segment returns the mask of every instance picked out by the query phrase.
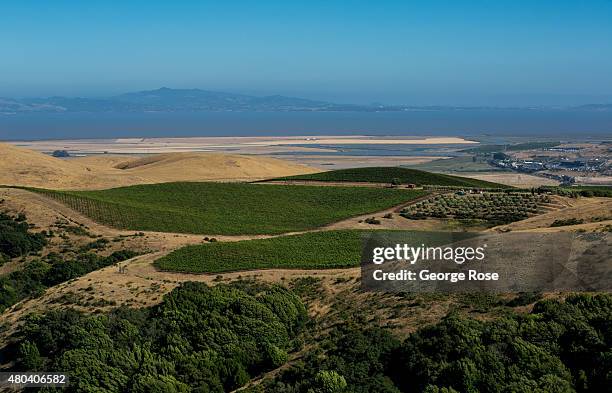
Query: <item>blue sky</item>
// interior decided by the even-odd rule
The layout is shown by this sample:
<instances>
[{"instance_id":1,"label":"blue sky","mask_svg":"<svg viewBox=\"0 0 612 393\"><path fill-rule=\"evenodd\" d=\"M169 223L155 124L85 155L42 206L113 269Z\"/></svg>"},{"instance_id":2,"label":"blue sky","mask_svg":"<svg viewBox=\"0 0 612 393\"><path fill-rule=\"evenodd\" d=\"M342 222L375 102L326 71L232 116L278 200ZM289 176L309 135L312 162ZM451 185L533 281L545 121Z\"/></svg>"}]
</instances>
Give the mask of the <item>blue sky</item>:
<instances>
[{"instance_id":1,"label":"blue sky","mask_svg":"<svg viewBox=\"0 0 612 393\"><path fill-rule=\"evenodd\" d=\"M197 88L256 94L281 94L354 103L456 104L467 105L563 104L612 101L612 1L434 1L228 1L55 1L1 0L0 5L0 96L80 95L99 96L162 87Z\"/></svg>"}]
</instances>

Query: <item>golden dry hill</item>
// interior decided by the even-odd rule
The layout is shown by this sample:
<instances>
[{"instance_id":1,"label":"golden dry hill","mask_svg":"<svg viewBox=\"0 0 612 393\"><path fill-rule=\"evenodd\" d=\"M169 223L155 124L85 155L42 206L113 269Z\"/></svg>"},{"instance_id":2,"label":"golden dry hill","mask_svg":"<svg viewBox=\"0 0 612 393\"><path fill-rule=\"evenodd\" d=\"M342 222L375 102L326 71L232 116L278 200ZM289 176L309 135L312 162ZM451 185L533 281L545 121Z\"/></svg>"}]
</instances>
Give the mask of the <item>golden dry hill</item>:
<instances>
[{"instance_id":1,"label":"golden dry hill","mask_svg":"<svg viewBox=\"0 0 612 393\"><path fill-rule=\"evenodd\" d=\"M116 167L132 175L155 179L160 182L204 180L249 180L270 178L282 173L301 174L318 172L313 168L278 159L260 156L237 155L220 153L166 153L142 157L117 164Z\"/></svg>"},{"instance_id":2,"label":"golden dry hill","mask_svg":"<svg viewBox=\"0 0 612 393\"><path fill-rule=\"evenodd\" d=\"M67 159L56 158L37 152L8 144L0 143L0 185L12 185L59 189L102 189L137 184L179 181L224 181L253 180L317 172L313 168L277 159L258 156L248 156L217 153L172 153L138 157L120 156L114 155Z\"/></svg>"},{"instance_id":3,"label":"golden dry hill","mask_svg":"<svg viewBox=\"0 0 612 393\"><path fill-rule=\"evenodd\" d=\"M67 160L56 158L37 152L7 144L0 144L0 184L39 187L57 189L73 189L104 188L125 185L142 183L146 180L130 175L121 175L120 171L113 169L104 169L80 164L71 160Z\"/></svg>"}]
</instances>

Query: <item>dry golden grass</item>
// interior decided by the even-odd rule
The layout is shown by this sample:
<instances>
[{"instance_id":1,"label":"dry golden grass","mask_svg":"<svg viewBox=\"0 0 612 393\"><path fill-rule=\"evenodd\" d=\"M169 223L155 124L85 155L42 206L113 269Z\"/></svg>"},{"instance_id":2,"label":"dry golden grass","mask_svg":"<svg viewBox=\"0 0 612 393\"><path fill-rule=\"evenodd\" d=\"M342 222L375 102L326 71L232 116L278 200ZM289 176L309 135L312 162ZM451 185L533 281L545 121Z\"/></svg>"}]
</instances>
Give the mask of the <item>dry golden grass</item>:
<instances>
[{"instance_id":1,"label":"dry golden grass","mask_svg":"<svg viewBox=\"0 0 612 393\"><path fill-rule=\"evenodd\" d=\"M582 198L576 199L561 197L555 197L554 199L557 209L520 221L505 225L493 228L495 230L528 231L559 232L582 230L591 231L597 231L607 225L612 224L612 198ZM549 227L556 220L566 220L572 218L584 220L584 224L556 227Z\"/></svg>"},{"instance_id":2,"label":"dry golden grass","mask_svg":"<svg viewBox=\"0 0 612 393\"><path fill-rule=\"evenodd\" d=\"M147 156L141 158L112 155L70 159L60 159L19 147L0 143L0 185L28 186L55 189L102 189L137 184L156 183L176 181L226 181L253 180L317 172L314 168L278 159L258 156L248 156L219 153L171 153Z\"/></svg>"},{"instance_id":3,"label":"dry golden grass","mask_svg":"<svg viewBox=\"0 0 612 393\"><path fill-rule=\"evenodd\" d=\"M64 160L26 149L6 144L0 144L0 184L60 189L67 188L102 188L132 184L143 183L145 179L126 174L121 175L120 171L115 169L103 169L98 167L83 165L71 160Z\"/></svg>"},{"instance_id":4,"label":"dry golden grass","mask_svg":"<svg viewBox=\"0 0 612 393\"><path fill-rule=\"evenodd\" d=\"M140 158L134 155L120 154L96 154L83 157L75 157L69 161L90 167L94 167L110 169L117 169L116 166L129 161L134 160Z\"/></svg>"},{"instance_id":5,"label":"dry golden grass","mask_svg":"<svg viewBox=\"0 0 612 393\"><path fill-rule=\"evenodd\" d=\"M472 178L491 182L503 184L515 187L528 188L547 185L554 186L559 185L559 182L555 180L542 177L519 173L504 172L500 173L490 173L485 172L481 173L461 173L460 176Z\"/></svg>"},{"instance_id":6,"label":"dry golden grass","mask_svg":"<svg viewBox=\"0 0 612 393\"><path fill-rule=\"evenodd\" d=\"M144 157L120 163L114 167L134 176L153 179L159 182L209 180L249 180L262 179L289 174L299 173L303 174L318 172L316 169L284 160L260 156L237 155L221 153L163 153Z\"/></svg>"}]
</instances>

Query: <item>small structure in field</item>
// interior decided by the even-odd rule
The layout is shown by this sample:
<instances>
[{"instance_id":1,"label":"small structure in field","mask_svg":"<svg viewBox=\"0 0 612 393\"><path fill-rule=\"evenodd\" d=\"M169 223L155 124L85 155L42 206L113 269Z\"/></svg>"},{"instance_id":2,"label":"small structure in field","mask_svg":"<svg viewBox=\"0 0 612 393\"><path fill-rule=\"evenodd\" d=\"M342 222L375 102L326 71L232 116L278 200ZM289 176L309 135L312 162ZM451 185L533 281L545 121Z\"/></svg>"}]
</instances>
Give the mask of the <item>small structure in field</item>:
<instances>
[{"instance_id":1,"label":"small structure in field","mask_svg":"<svg viewBox=\"0 0 612 393\"><path fill-rule=\"evenodd\" d=\"M52 156L58 158L63 158L70 157L70 155L68 151L66 150L55 150L54 152L53 150Z\"/></svg>"}]
</instances>

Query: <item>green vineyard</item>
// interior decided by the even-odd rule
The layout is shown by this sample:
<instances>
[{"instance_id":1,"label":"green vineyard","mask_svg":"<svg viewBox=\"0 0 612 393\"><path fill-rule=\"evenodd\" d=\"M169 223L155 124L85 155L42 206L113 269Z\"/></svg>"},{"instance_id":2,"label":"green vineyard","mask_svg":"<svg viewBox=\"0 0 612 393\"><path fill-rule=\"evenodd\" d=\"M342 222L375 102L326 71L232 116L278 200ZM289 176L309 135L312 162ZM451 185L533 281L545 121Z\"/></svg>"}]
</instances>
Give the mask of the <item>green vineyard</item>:
<instances>
[{"instance_id":1,"label":"green vineyard","mask_svg":"<svg viewBox=\"0 0 612 393\"><path fill-rule=\"evenodd\" d=\"M315 228L353 216L379 211L425 195L424 191L348 187L287 186L235 183L165 183L161 184L142 185L95 191L59 191L32 189L66 205L98 222L121 229L218 235L276 234Z\"/></svg>"},{"instance_id":2,"label":"green vineyard","mask_svg":"<svg viewBox=\"0 0 612 393\"><path fill-rule=\"evenodd\" d=\"M183 247L156 261L155 266L162 270L198 273L217 273L241 270L279 268L299 268L310 269L341 268L359 266L361 247L361 237L364 231L352 230L346 231L328 231L316 232L265 239L210 243Z\"/></svg>"},{"instance_id":3,"label":"green vineyard","mask_svg":"<svg viewBox=\"0 0 612 393\"><path fill-rule=\"evenodd\" d=\"M247 240L235 242L219 242L185 246L157 260L154 265L160 270L193 273L219 273L244 270L273 269L324 269L358 267L360 263L363 244L369 234L374 233L387 239L389 243L401 243L439 245L449 241L448 233L436 232L379 230L375 231L361 230L335 230L331 231L320 231L265 239ZM473 234L463 233L454 235L453 240L470 238Z\"/></svg>"}]
</instances>

